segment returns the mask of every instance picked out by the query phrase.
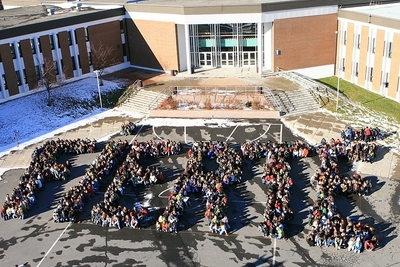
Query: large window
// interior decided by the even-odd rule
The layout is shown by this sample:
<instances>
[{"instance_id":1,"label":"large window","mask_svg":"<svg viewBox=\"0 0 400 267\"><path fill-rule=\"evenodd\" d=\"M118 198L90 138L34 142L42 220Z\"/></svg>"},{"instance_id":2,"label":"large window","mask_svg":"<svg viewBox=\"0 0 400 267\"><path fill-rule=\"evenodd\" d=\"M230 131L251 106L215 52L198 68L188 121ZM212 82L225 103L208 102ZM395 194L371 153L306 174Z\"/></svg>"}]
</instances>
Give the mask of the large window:
<instances>
[{"instance_id":1,"label":"large window","mask_svg":"<svg viewBox=\"0 0 400 267\"><path fill-rule=\"evenodd\" d=\"M257 56L256 56L258 48L257 29L257 23L225 23L223 24L211 24L191 25L189 29L192 61L195 66L212 66L216 67L223 66L233 66L240 67L246 65L255 65Z\"/></svg>"}]
</instances>

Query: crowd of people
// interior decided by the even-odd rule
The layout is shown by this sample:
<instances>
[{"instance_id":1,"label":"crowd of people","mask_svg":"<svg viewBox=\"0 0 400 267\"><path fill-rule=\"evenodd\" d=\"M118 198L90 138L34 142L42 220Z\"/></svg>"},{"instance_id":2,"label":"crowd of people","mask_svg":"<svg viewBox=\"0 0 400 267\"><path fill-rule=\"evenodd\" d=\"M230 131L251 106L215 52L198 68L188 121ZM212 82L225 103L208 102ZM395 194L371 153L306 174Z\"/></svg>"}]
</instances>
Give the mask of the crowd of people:
<instances>
[{"instance_id":1,"label":"crowd of people","mask_svg":"<svg viewBox=\"0 0 400 267\"><path fill-rule=\"evenodd\" d=\"M376 156L376 153L378 148L375 142L366 142L354 140L350 141L346 139L341 140L332 138L329 143L323 138L320 144L317 149L319 154L325 153L331 158L337 162L340 158L345 158L353 162L357 162L359 161L372 163Z\"/></svg>"},{"instance_id":2,"label":"crowd of people","mask_svg":"<svg viewBox=\"0 0 400 267\"><path fill-rule=\"evenodd\" d=\"M354 220L349 217L345 219L339 212L335 204L335 198L341 195L347 196L351 194L364 195L369 194L372 188L371 181L357 173L354 174L349 177L340 174L338 156L332 147L341 141L337 141L330 144L321 144L318 152L321 163L315 174L310 177L310 182L312 187L317 193L317 198L314 202L309 214L309 224L311 228L311 232L307 235L306 240L310 246L333 246L337 249L345 248L356 253L360 253L363 249L368 250L373 250L377 243L376 235L373 227L367 224L364 225L360 222ZM350 140L351 144L359 142Z\"/></svg>"},{"instance_id":3,"label":"crowd of people","mask_svg":"<svg viewBox=\"0 0 400 267\"><path fill-rule=\"evenodd\" d=\"M53 212L53 218L54 222L65 222L67 221L76 222L78 215L82 212L85 205L94 195L94 193L98 191L103 182L114 172L124 159L129 150L129 142L120 140L116 141L112 139L103 149L86 171L84 176L79 181L77 185L71 187L63 196L59 201Z\"/></svg>"},{"instance_id":4,"label":"crowd of people","mask_svg":"<svg viewBox=\"0 0 400 267\"><path fill-rule=\"evenodd\" d=\"M230 185L240 183L243 175L243 156L242 151L230 147L227 142L195 142L192 147L192 162L199 158L207 156L208 159L215 160L218 165L217 169L200 175L203 185L202 191L206 199L205 216L211 232L223 235L229 235L230 229L229 221L226 214L228 207L228 198L224 188Z\"/></svg>"},{"instance_id":5,"label":"crowd of people","mask_svg":"<svg viewBox=\"0 0 400 267\"><path fill-rule=\"evenodd\" d=\"M205 142L193 142L191 149L188 152L188 160L183 174L175 182L174 187L168 198L168 204L163 213L159 217L156 224L157 230L168 232L177 232L176 225L185 208L189 207L190 203L189 193L202 193L206 200L206 208L205 217L208 222L211 232L215 233L228 235L230 226L226 215L226 211L228 207L228 198L224 191L224 187L241 181L242 173L242 155L236 150L232 148L225 142ZM219 164L216 170L206 170L205 161L215 161Z\"/></svg>"},{"instance_id":6,"label":"crowd of people","mask_svg":"<svg viewBox=\"0 0 400 267\"><path fill-rule=\"evenodd\" d=\"M266 159L263 168L263 174L260 181L267 186L266 207L263 216L263 221L258 226L258 230L265 236L269 236L273 238L281 239L285 238L285 230L287 222L293 219L294 214L290 207L290 198L293 181L290 175L291 168L289 162L290 159L294 159L307 157L312 149L309 145L299 140L295 142L284 142L280 143L271 141L261 144L258 142L248 142L242 145L242 149L249 151L254 150L254 147L263 147L262 157Z\"/></svg>"},{"instance_id":7,"label":"crowd of people","mask_svg":"<svg viewBox=\"0 0 400 267\"><path fill-rule=\"evenodd\" d=\"M362 128L358 130L351 127L347 127L347 129L341 131L341 137L343 140L350 141L362 141L366 142L375 141L382 137L382 133L378 127L370 127L366 126L365 128Z\"/></svg>"},{"instance_id":8,"label":"crowd of people","mask_svg":"<svg viewBox=\"0 0 400 267\"><path fill-rule=\"evenodd\" d=\"M151 141L141 142L136 141L130 144L126 141L122 142L121 150L119 149L121 159L117 161L115 172L109 173L112 177L112 181L108 186L104 194L104 200L98 203L92 208L91 215L92 221L96 224L100 224L104 227L110 226L120 228L124 227L139 228L142 221L146 219L147 209L138 203L131 208L123 207L119 204L121 198L124 194L125 188L129 186L137 187L136 186L160 183L164 180L164 175L159 167L155 167L145 166L146 159L164 156L169 156L173 154L167 152L169 147L172 150L174 155L181 152L182 144L169 140L164 140L156 142Z\"/></svg>"},{"instance_id":9,"label":"crowd of people","mask_svg":"<svg viewBox=\"0 0 400 267\"><path fill-rule=\"evenodd\" d=\"M60 139L56 140L49 140L42 145L35 148L31 156L31 161L28 167L20 177L18 186L14 188L11 194L7 194L1 211L1 215L4 220L8 220L14 218L24 219L27 216L28 212L36 202L38 192L44 189L44 183L51 181L68 179L72 167L68 160L62 164L57 162L57 159L64 154L70 154L74 155L78 154L94 152L96 148L96 141L87 139L73 139L75 140Z\"/></svg>"},{"instance_id":10,"label":"crowd of people","mask_svg":"<svg viewBox=\"0 0 400 267\"><path fill-rule=\"evenodd\" d=\"M134 134L136 128L136 124L132 122L127 121L129 122L122 123L121 126L120 134L125 136Z\"/></svg>"}]
</instances>

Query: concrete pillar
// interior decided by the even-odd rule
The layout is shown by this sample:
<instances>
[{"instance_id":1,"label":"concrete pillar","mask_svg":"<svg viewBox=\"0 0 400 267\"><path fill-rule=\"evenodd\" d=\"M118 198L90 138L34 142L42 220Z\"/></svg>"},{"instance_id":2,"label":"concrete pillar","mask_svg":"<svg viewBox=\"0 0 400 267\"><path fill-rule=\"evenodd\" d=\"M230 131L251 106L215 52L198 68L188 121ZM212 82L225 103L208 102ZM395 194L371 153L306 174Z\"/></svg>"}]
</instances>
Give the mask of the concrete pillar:
<instances>
[{"instance_id":1,"label":"concrete pillar","mask_svg":"<svg viewBox=\"0 0 400 267\"><path fill-rule=\"evenodd\" d=\"M192 73L191 53L190 44L189 26L188 24L185 24L185 39L186 51L187 69L188 74L191 75Z\"/></svg>"},{"instance_id":2,"label":"concrete pillar","mask_svg":"<svg viewBox=\"0 0 400 267\"><path fill-rule=\"evenodd\" d=\"M258 41L257 48L257 66L258 72L261 77L262 73L263 63L263 59L262 54L263 56L262 50L263 52L262 41L263 36L262 33L263 33L262 22L258 22L260 23L257 23L257 43Z\"/></svg>"}]
</instances>

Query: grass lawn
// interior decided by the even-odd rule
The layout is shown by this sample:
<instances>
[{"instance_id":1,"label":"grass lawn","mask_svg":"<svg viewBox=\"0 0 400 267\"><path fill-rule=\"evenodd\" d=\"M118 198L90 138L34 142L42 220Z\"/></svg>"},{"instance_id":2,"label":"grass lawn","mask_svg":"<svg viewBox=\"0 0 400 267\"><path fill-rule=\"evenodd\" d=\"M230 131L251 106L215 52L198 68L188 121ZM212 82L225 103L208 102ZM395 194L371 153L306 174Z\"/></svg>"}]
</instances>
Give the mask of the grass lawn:
<instances>
[{"instance_id":1,"label":"grass lawn","mask_svg":"<svg viewBox=\"0 0 400 267\"><path fill-rule=\"evenodd\" d=\"M351 83L344 80L340 80L340 93L346 96L351 100L359 103L365 107L374 111L385 114L389 117L391 117L400 123L400 103L377 94L369 91L363 88ZM336 91L338 80L336 76L319 79L319 81L335 89ZM335 101L327 101L325 108L335 112Z\"/></svg>"}]
</instances>

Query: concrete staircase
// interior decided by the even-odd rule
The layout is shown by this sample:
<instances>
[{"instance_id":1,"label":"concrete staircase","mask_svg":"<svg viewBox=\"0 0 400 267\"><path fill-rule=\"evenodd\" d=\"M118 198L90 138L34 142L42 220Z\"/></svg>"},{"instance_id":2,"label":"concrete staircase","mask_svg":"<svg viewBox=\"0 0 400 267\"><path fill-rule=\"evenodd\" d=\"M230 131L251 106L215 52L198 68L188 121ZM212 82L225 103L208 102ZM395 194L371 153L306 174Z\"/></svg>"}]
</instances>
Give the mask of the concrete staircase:
<instances>
[{"instance_id":1,"label":"concrete staircase","mask_svg":"<svg viewBox=\"0 0 400 267\"><path fill-rule=\"evenodd\" d=\"M139 113L145 116L149 115L148 114L150 109L155 108L168 96L159 92L149 91L142 88L139 89L119 107L122 111L129 112Z\"/></svg>"},{"instance_id":2,"label":"concrete staircase","mask_svg":"<svg viewBox=\"0 0 400 267\"><path fill-rule=\"evenodd\" d=\"M313 95L306 89L300 89L292 91L272 91L268 94L265 94L270 103L274 106L274 108L280 111L282 115L294 115L314 112L320 109L320 105L315 99Z\"/></svg>"}]
</instances>

